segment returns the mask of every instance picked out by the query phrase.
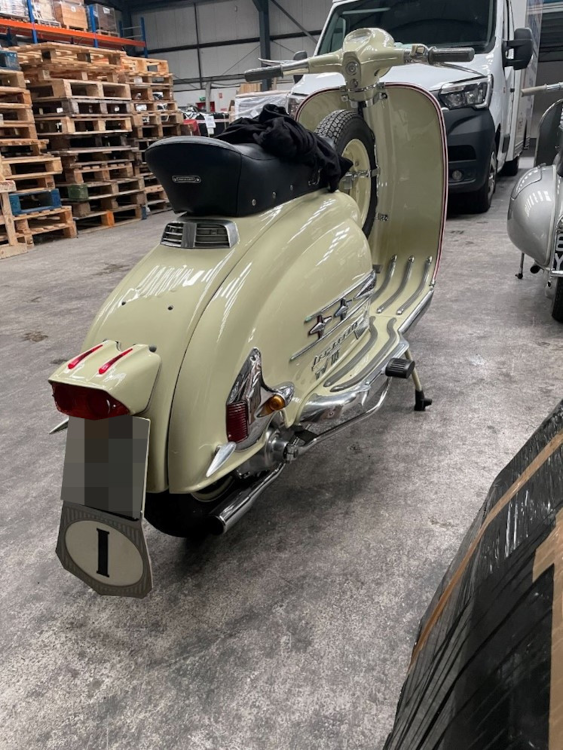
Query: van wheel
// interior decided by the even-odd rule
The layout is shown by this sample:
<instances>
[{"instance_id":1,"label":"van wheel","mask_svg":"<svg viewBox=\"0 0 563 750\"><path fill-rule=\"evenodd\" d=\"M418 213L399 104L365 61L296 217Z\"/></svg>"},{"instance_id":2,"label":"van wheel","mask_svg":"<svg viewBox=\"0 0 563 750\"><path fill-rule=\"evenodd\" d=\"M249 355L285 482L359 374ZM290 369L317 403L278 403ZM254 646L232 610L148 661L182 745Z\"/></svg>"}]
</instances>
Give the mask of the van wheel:
<instances>
[{"instance_id":1,"label":"van wheel","mask_svg":"<svg viewBox=\"0 0 563 750\"><path fill-rule=\"evenodd\" d=\"M508 177L514 177L518 174L519 168L520 157L517 157L516 159L506 162L502 170L502 175Z\"/></svg>"},{"instance_id":2,"label":"van wheel","mask_svg":"<svg viewBox=\"0 0 563 750\"><path fill-rule=\"evenodd\" d=\"M321 136L332 140L336 151L353 162L351 170L343 179L340 185L340 190L351 196L359 206L363 232L369 237L374 224L377 204L377 178L373 175L376 168L375 149L375 142L372 132L361 116L353 112L345 110L337 110L323 119L316 129L316 133Z\"/></svg>"},{"instance_id":3,"label":"van wheel","mask_svg":"<svg viewBox=\"0 0 563 750\"><path fill-rule=\"evenodd\" d=\"M467 195L467 201L469 209L474 213L484 213L488 212L491 206L497 183L498 160L496 147L496 143L493 144L492 150L489 161L489 169L487 179L481 189Z\"/></svg>"},{"instance_id":4,"label":"van wheel","mask_svg":"<svg viewBox=\"0 0 563 750\"><path fill-rule=\"evenodd\" d=\"M563 278L558 278L556 284L553 302L552 311L552 317L558 322L563 323Z\"/></svg>"}]
</instances>

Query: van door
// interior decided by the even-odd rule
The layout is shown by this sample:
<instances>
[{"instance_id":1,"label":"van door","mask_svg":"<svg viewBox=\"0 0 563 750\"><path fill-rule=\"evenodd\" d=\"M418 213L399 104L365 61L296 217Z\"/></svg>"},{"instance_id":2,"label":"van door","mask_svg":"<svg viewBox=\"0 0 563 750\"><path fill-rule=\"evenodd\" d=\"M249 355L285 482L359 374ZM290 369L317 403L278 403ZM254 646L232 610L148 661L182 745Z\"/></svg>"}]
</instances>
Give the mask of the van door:
<instances>
[{"instance_id":1,"label":"van door","mask_svg":"<svg viewBox=\"0 0 563 750\"><path fill-rule=\"evenodd\" d=\"M502 127L499 160L499 166L502 166L506 160L510 145L510 138L512 126L513 108L515 93L515 72L512 66L508 66L504 68L504 81L503 104ZM503 0L503 41L508 42L513 38L514 32L514 24L511 0Z\"/></svg>"}]
</instances>

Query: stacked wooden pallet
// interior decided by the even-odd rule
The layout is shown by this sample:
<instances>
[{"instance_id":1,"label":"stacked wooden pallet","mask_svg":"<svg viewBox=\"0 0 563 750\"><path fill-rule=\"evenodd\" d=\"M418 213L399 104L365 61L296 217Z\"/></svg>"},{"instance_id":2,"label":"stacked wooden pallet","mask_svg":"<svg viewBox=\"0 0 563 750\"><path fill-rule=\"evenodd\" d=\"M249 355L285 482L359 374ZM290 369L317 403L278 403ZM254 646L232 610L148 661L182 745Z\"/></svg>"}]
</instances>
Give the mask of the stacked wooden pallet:
<instances>
[{"instance_id":1,"label":"stacked wooden pallet","mask_svg":"<svg viewBox=\"0 0 563 750\"><path fill-rule=\"evenodd\" d=\"M62 172L61 159L46 151L48 141L39 138L34 120L30 93L26 88L25 76L21 71L10 68L0 68L0 257L7 257L27 251L41 235L61 234L65 237L76 237L76 228L72 219L71 209L62 206L59 193L55 186L55 177Z\"/></svg>"},{"instance_id":2,"label":"stacked wooden pallet","mask_svg":"<svg viewBox=\"0 0 563 750\"><path fill-rule=\"evenodd\" d=\"M169 206L164 190L145 162L144 153L152 143L163 138L182 135L184 115L179 109L173 95L173 75L169 72L168 62L164 60L129 57L125 57L124 62L127 72L127 80L130 87L134 107L133 130L142 158L142 172L145 182L148 205L152 211L167 210Z\"/></svg>"},{"instance_id":3,"label":"stacked wooden pallet","mask_svg":"<svg viewBox=\"0 0 563 750\"><path fill-rule=\"evenodd\" d=\"M140 155L133 131L133 107L130 88L126 80L123 52L55 43L43 43L19 48L20 60L32 99L36 126L40 135L48 139L51 150L62 162L63 176L57 181L64 204L70 205L79 231L92 230L146 217L145 185L140 170Z\"/></svg>"}]
</instances>

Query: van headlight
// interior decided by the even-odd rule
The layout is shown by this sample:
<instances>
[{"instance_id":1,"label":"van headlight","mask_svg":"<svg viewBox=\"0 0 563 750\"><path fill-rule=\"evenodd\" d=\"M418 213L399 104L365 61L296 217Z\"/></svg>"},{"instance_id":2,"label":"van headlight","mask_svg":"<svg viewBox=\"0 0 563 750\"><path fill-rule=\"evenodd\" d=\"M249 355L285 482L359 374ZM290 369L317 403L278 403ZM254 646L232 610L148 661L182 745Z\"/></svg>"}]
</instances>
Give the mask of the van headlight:
<instances>
[{"instance_id":1,"label":"van headlight","mask_svg":"<svg viewBox=\"0 0 563 750\"><path fill-rule=\"evenodd\" d=\"M302 103L305 101L306 97L305 95L297 94L289 94L287 102L287 110L290 116L295 119L297 115L297 112Z\"/></svg>"},{"instance_id":2,"label":"van headlight","mask_svg":"<svg viewBox=\"0 0 563 750\"><path fill-rule=\"evenodd\" d=\"M442 105L448 109L453 110L465 107L472 107L477 109L486 108L489 106L492 94L493 86L493 76L488 77L461 84L448 84L443 86L440 90L438 97Z\"/></svg>"}]
</instances>

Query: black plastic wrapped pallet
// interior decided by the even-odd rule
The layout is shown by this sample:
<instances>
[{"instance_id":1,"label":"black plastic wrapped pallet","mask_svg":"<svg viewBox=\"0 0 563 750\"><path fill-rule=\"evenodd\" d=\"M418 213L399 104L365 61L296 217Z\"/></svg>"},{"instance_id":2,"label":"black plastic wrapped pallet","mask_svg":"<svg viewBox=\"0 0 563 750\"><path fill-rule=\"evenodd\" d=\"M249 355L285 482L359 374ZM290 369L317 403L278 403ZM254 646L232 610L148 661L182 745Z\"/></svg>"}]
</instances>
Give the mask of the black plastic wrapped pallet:
<instances>
[{"instance_id":1,"label":"black plastic wrapped pallet","mask_svg":"<svg viewBox=\"0 0 563 750\"><path fill-rule=\"evenodd\" d=\"M563 750L563 406L562 402L494 481L484 505L473 524L424 617L397 712L395 725L384 750Z\"/></svg>"}]
</instances>

